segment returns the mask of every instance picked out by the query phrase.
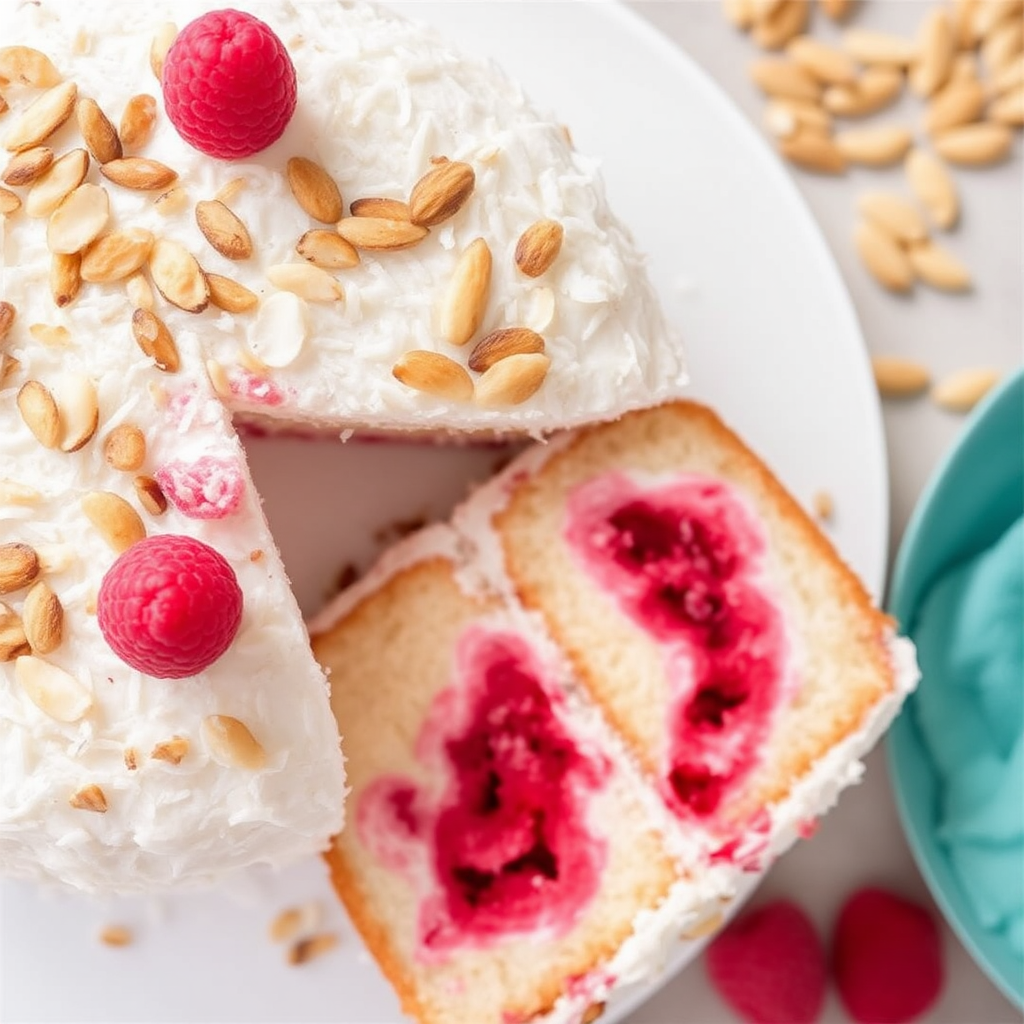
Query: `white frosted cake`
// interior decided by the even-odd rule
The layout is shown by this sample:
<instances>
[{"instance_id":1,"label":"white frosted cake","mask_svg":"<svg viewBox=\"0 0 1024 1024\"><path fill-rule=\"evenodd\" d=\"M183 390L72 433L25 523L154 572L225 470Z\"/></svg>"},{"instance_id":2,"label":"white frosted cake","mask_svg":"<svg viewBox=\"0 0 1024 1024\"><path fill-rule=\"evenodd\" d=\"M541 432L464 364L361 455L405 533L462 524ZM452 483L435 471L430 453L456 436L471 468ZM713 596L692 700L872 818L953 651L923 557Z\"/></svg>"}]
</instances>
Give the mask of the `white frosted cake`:
<instances>
[{"instance_id":1,"label":"white frosted cake","mask_svg":"<svg viewBox=\"0 0 1024 1024\"><path fill-rule=\"evenodd\" d=\"M616 415L678 394L686 380L678 340L670 333L629 233L609 210L597 163L575 151L563 126L531 105L519 87L491 64L456 53L428 30L370 6L308 0L241 3L270 25L285 45L297 77L298 106L277 142L249 157L214 160L185 142L169 119L151 65L185 24L211 7L196 0L95 3L46 0L6 5L3 44L20 43L45 51L60 75L118 126L134 97L152 95L153 125L121 157L157 161L168 173L120 164L119 181L143 178L150 188L127 188L101 173L94 158L86 179L109 195L110 229L141 230L183 246L214 281L189 300L198 313L155 300L172 333L196 336L230 409L275 426L304 424L315 429L474 434L541 432ZM122 330L139 298L124 282L84 285L77 299L58 312L50 298L46 220L34 216L28 189L15 189L25 206L7 219L6 291L18 293L23 319L75 327L101 316L103 325ZM0 119L0 137L8 136L39 89L5 91L11 110ZM84 144L74 116L43 143L59 156ZM462 205L430 204L436 186ZM517 357L488 376L482 368L509 354ZM228 298L226 279L247 290Z\"/></svg>"}]
</instances>

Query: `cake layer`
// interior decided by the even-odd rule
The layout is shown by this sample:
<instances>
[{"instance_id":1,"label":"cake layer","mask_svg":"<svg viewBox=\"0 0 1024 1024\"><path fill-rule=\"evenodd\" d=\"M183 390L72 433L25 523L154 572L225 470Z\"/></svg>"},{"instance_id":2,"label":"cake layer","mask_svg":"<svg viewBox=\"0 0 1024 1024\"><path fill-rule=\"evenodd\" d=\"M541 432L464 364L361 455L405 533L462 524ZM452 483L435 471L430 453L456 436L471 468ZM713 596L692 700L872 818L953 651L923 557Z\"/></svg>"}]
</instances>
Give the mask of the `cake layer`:
<instances>
[{"instance_id":1,"label":"cake layer","mask_svg":"<svg viewBox=\"0 0 1024 1024\"><path fill-rule=\"evenodd\" d=\"M281 864L322 849L343 822L344 775L337 732L329 709L325 679L310 655L303 623L247 473L244 455L222 405L211 392L196 347L182 338L177 372L162 372L142 353L106 304L92 311L88 327L48 344L18 312L0 355L0 821L0 873L102 892L145 892L212 883L251 863ZM129 666L108 646L97 621L97 594L119 553L144 535L194 537L221 553L237 580L243 599L240 627L227 651L204 670L181 678L157 678ZM228 717L242 724L258 745L254 748L233 726L218 728ZM185 565L183 589L210 585L191 582Z\"/></svg>"},{"instance_id":2,"label":"cake layer","mask_svg":"<svg viewBox=\"0 0 1024 1024\"><path fill-rule=\"evenodd\" d=\"M569 987L598 992L607 987L611 959L634 930L634 918L662 906L679 874L660 834L643 809L635 787L608 752L571 712L558 665L526 625L462 575L454 535L437 527L415 538L314 629L313 650L330 671L334 714L347 724L346 748L351 786L351 823L327 855L336 887L357 926L412 1016L440 1024L526 1021L549 1012Z\"/></svg>"},{"instance_id":3,"label":"cake layer","mask_svg":"<svg viewBox=\"0 0 1024 1024\"><path fill-rule=\"evenodd\" d=\"M252 0L237 5L267 21L286 46L299 80L296 112L280 140L249 159L213 160L184 143L167 117L150 53L165 51L177 29L210 8L199 0L78 4L60 0L15 4L5 14L3 44L33 47L54 62L57 73L119 125L132 97L154 97L152 133L123 147L124 158L156 160L175 177L151 188L125 187L92 163L84 181L106 191L111 213L105 229L140 230L185 247L205 272L243 285L253 306L245 312L223 299L223 280L197 313L155 298L171 334L198 337L218 388L232 410L314 429L475 433L541 432L602 418L676 395L686 379L678 341L666 325L640 257L627 231L609 210L596 161L575 152L562 125L530 104L519 86L483 60L458 54L427 29L365 4ZM29 322L55 323L85 335L100 312L124 331L140 298L123 280L85 283L77 297L58 311L51 296L45 215L29 185L14 187L24 206L6 219L4 288ZM357 200L409 201L415 186L443 157L473 177L473 190L455 215L434 224L416 244L368 240L356 250L343 245L332 220L368 221ZM488 359L522 349L534 354L503 384L466 367L483 338L505 328L525 328L536 333L488 345ZM318 211L326 222L307 213L310 187L290 187L289 162L310 160L339 186L342 204ZM42 89L13 84L3 90L11 109L0 121L0 139L8 139ZM84 145L75 116L44 140L57 158ZM447 356L440 384L422 352ZM482 247L489 251L489 289L479 290ZM410 213L384 207L385 233ZM551 365L535 394L519 377L539 380L547 358ZM216 218L222 233L205 231L199 222ZM562 239L554 260L547 265L555 235ZM444 382L453 371L460 381L454 392Z\"/></svg>"}]
</instances>

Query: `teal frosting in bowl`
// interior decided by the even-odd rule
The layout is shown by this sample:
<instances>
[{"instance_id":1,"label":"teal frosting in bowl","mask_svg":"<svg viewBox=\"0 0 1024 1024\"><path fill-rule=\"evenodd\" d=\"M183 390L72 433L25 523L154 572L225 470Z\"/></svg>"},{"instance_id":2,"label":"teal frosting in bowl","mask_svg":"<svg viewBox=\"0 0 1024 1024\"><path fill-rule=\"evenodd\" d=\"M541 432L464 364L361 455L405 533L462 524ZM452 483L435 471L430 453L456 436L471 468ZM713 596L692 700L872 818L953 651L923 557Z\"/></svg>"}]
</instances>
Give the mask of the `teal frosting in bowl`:
<instances>
[{"instance_id":1,"label":"teal frosting in bowl","mask_svg":"<svg viewBox=\"0 0 1024 1024\"><path fill-rule=\"evenodd\" d=\"M945 915L980 965L1018 1006L1024 1004L1024 372L1018 372L973 413L956 447L929 484L911 520L896 562L889 602L890 610L917 645L923 680L889 735L890 766L901 816L918 863Z\"/></svg>"}]
</instances>

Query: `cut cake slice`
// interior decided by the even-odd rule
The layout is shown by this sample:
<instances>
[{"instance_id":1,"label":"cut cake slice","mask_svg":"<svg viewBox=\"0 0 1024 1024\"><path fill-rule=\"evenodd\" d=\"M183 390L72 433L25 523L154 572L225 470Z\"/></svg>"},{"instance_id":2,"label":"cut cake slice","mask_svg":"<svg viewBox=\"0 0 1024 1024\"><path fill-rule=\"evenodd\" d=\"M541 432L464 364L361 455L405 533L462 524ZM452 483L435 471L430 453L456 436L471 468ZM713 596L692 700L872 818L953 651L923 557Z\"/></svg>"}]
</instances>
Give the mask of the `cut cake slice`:
<instances>
[{"instance_id":1,"label":"cut cake slice","mask_svg":"<svg viewBox=\"0 0 1024 1024\"><path fill-rule=\"evenodd\" d=\"M625 970L633 953L614 961L644 911L651 917L647 933L677 932L715 898L684 882L635 780L611 754L602 733L571 707L556 651L466 572L455 533L439 525L403 543L312 626L314 652L330 670L334 714L345 724L351 807L350 822L327 856L338 893L409 1014L429 1024L529 1021L547 1014L568 991L584 1010Z\"/></svg>"},{"instance_id":2,"label":"cut cake slice","mask_svg":"<svg viewBox=\"0 0 1024 1024\"><path fill-rule=\"evenodd\" d=\"M335 714L344 723L356 825L339 838L329 856L337 889L410 1013L423 1022L494 1024L526 1019L580 1024L608 994L659 971L668 953L701 921L712 929L725 901L739 893L745 873L765 868L833 804L840 790L860 777L861 762L918 678L911 643L899 638L818 529L758 459L704 406L682 401L562 436L526 451L458 509L451 523L407 539L312 624L314 651L331 673ZM528 663L575 743L601 753L635 797L606 804L576 845L608 843L606 875L571 930L550 946L543 932L480 942L480 908L446 919L445 944L432 945L424 922L443 857L425 858L410 796L395 801L395 779L431 778L434 791L461 792L450 766L437 767L464 744L467 696L488 673L465 674L460 644L490 621L530 651ZM390 786L391 810L374 812L365 793ZM502 810L505 830L523 829L515 802ZM510 743L529 739L530 726L509 718ZM392 822L387 846L368 839L384 819Z\"/></svg>"}]
</instances>

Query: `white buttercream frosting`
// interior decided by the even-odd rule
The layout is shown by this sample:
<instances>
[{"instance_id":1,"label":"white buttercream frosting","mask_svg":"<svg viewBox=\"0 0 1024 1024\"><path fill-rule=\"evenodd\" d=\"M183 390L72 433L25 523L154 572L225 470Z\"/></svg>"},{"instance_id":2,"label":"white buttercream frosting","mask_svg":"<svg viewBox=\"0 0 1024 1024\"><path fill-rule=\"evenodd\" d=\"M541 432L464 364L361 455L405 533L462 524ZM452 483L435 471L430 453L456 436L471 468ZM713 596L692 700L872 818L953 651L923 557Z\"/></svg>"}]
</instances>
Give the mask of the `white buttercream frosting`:
<instances>
[{"instance_id":1,"label":"white buttercream frosting","mask_svg":"<svg viewBox=\"0 0 1024 1024\"><path fill-rule=\"evenodd\" d=\"M117 123L130 96L154 94L158 108L154 136L134 154L160 161L177 172L187 199L178 212L161 215L152 193L131 191L104 180L93 165L88 180L107 188L115 227L140 227L185 244L207 271L234 278L268 303L277 292L266 276L271 266L302 262L294 247L306 230L319 227L292 197L284 171L289 157L311 158L332 174L346 202L369 196L405 199L436 155L469 162L477 176L475 190L463 208L411 250L363 254L358 267L332 272L345 290L343 302L301 301L285 322L304 323L302 344L275 345L267 361L293 360L265 372L284 398L275 406L254 399L238 366L245 353L266 353L265 310L232 316L212 308L194 315L160 303L171 332L195 334L208 356L225 365L234 394L227 400L235 411L338 429L532 432L606 418L677 395L686 380L678 341L665 323L640 257L626 229L611 215L596 162L574 151L561 124L532 106L518 86L489 63L457 54L428 30L375 8L332 0L250 0L239 5L272 25L289 50L298 76L298 109L280 141L248 160L214 160L187 146L170 123L149 60L151 42L162 23L184 24L210 7L199 0L94 3L19 0L4 9L4 42L37 46ZM433 397L400 384L391 373L396 360L411 349L438 350L465 365L476 340L495 328L526 325L542 334L552 366L542 388L521 406L495 409ZM46 284L49 263L42 223L21 213L9 220L5 249L9 267L7 288L28 318L84 329L101 302L131 312L123 284L87 285L74 305L55 313ZM476 237L484 237L494 255L490 302L474 341L460 349L440 340L437 308L459 256ZM237 178L242 186L225 201L249 229L254 249L251 258L233 262L213 250L196 225L195 207ZM559 221L565 232L561 252L551 268L535 279L518 272L513 257L519 235L542 217ZM47 142L59 153L82 144L73 118ZM0 136L35 92L12 88Z\"/></svg>"}]
</instances>

